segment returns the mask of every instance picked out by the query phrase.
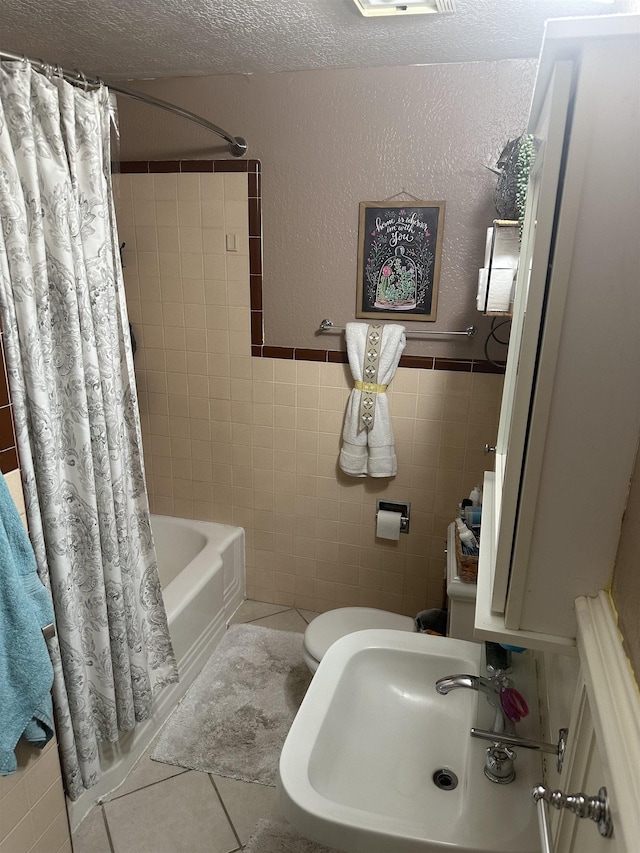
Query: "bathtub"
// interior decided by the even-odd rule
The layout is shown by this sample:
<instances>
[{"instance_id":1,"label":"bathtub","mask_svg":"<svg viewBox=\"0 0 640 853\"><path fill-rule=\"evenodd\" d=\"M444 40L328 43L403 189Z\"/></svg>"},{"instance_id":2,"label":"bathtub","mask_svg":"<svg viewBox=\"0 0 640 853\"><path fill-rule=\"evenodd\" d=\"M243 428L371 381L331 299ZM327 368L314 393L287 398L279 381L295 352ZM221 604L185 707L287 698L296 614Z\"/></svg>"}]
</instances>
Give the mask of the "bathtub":
<instances>
[{"instance_id":1,"label":"bathtub","mask_svg":"<svg viewBox=\"0 0 640 853\"><path fill-rule=\"evenodd\" d=\"M131 732L122 733L118 743L101 745L100 756L103 774L99 783L87 791L76 801L67 803L72 831L76 828L95 803L122 783L131 769L147 748L163 723L187 690L221 639L231 618L245 597L245 553L244 530L235 526L155 515L151 519L158 560L158 568L171 637L180 675L180 681L163 689L157 696L151 718L138 726Z\"/></svg>"},{"instance_id":2,"label":"bathtub","mask_svg":"<svg viewBox=\"0 0 640 853\"><path fill-rule=\"evenodd\" d=\"M181 677L181 684L190 683L220 640L230 619L243 600L245 591L244 532L242 528L210 522L203 522L155 515L151 517L158 561L158 568L172 641ZM197 672L191 676L195 666Z\"/></svg>"}]
</instances>

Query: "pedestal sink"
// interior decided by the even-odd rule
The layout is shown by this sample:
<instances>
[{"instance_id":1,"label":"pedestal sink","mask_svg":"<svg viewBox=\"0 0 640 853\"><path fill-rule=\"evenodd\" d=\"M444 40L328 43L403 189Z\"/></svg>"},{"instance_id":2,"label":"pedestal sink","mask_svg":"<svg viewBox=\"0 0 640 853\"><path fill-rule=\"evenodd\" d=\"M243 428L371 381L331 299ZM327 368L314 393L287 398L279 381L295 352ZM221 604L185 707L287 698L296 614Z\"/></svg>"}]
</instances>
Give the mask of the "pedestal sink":
<instances>
[{"instance_id":1,"label":"pedestal sink","mask_svg":"<svg viewBox=\"0 0 640 853\"><path fill-rule=\"evenodd\" d=\"M493 714L484 696L463 688L443 697L434 690L437 678L455 673L480 674L481 645L459 640L387 630L367 630L348 635L334 644L325 655L289 732L280 759L280 803L284 816L304 836L350 853L537 853L539 846L535 811L529 791L542 775L539 754L517 749L516 780L508 785L493 784L483 775L484 752L488 744L469 737L470 727L492 720Z\"/></svg>"}]
</instances>

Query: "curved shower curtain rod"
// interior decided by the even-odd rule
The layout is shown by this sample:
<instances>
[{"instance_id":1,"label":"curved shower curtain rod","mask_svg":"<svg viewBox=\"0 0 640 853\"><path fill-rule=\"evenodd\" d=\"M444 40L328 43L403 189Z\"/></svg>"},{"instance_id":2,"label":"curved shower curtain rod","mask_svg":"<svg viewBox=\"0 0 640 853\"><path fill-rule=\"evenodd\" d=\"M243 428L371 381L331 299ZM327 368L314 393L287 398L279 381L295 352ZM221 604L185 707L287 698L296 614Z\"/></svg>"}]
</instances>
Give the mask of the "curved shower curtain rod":
<instances>
[{"instance_id":1,"label":"curved shower curtain rod","mask_svg":"<svg viewBox=\"0 0 640 853\"><path fill-rule=\"evenodd\" d=\"M248 149L246 140L241 137L235 137L216 125L192 112L160 99L117 85L106 84L111 91L171 112L196 123L227 141L229 153L236 157L240 157L246 154ZM0 50L0 59L14 61L28 61L37 69L48 75L56 74L71 83L86 88L97 88L105 82L98 78L89 79L81 72L76 70L70 71L61 67L22 55Z\"/></svg>"}]
</instances>

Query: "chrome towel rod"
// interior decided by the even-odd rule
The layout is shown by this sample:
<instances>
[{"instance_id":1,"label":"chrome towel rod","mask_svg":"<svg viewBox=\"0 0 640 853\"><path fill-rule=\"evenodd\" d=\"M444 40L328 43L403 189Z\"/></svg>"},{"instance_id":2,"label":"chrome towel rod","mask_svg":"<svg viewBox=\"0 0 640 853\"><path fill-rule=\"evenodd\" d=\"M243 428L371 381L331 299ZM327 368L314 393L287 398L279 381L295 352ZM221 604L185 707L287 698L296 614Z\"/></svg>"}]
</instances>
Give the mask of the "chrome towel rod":
<instances>
[{"instance_id":1,"label":"chrome towel rod","mask_svg":"<svg viewBox=\"0 0 640 853\"><path fill-rule=\"evenodd\" d=\"M407 330L407 337L420 336L456 336L463 335L469 337L474 337L477 333L477 328L472 325L461 331L433 331ZM321 321L318 331L322 333L333 331L345 331L345 327L336 326L330 319L326 318Z\"/></svg>"},{"instance_id":2,"label":"chrome towel rod","mask_svg":"<svg viewBox=\"0 0 640 853\"><path fill-rule=\"evenodd\" d=\"M235 137L216 125L192 112L160 99L120 86L105 83L110 91L166 110L196 123L227 141L229 153L236 157L240 157L246 154L248 149L246 140L241 137ZM33 59L6 51L0 49L0 59L12 61L30 62L36 69L48 75L59 75L72 84L87 88L99 88L104 82L99 78L88 79L82 72L75 70L71 71L41 60Z\"/></svg>"}]
</instances>

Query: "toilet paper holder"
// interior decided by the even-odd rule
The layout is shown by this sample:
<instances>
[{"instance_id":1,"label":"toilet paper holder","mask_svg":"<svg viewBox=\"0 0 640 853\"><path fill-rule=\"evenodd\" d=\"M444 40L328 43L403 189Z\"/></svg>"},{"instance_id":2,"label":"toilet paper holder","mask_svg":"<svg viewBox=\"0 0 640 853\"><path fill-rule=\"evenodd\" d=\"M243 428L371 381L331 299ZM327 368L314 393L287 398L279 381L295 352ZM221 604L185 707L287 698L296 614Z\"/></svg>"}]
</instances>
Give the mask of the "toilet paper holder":
<instances>
[{"instance_id":1,"label":"toilet paper holder","mask_svg":"<svg viewBox=\"0 0 640 853\"><path fill-rule=\"evenodd\" d=\"M411 502L398 502L394 501L378 500L376 504L376 523L379 510L385 510L391 512L396 512L400 513L400 532L402 533L409 534L410 514Z\"/></svg>"}]
</instances>

